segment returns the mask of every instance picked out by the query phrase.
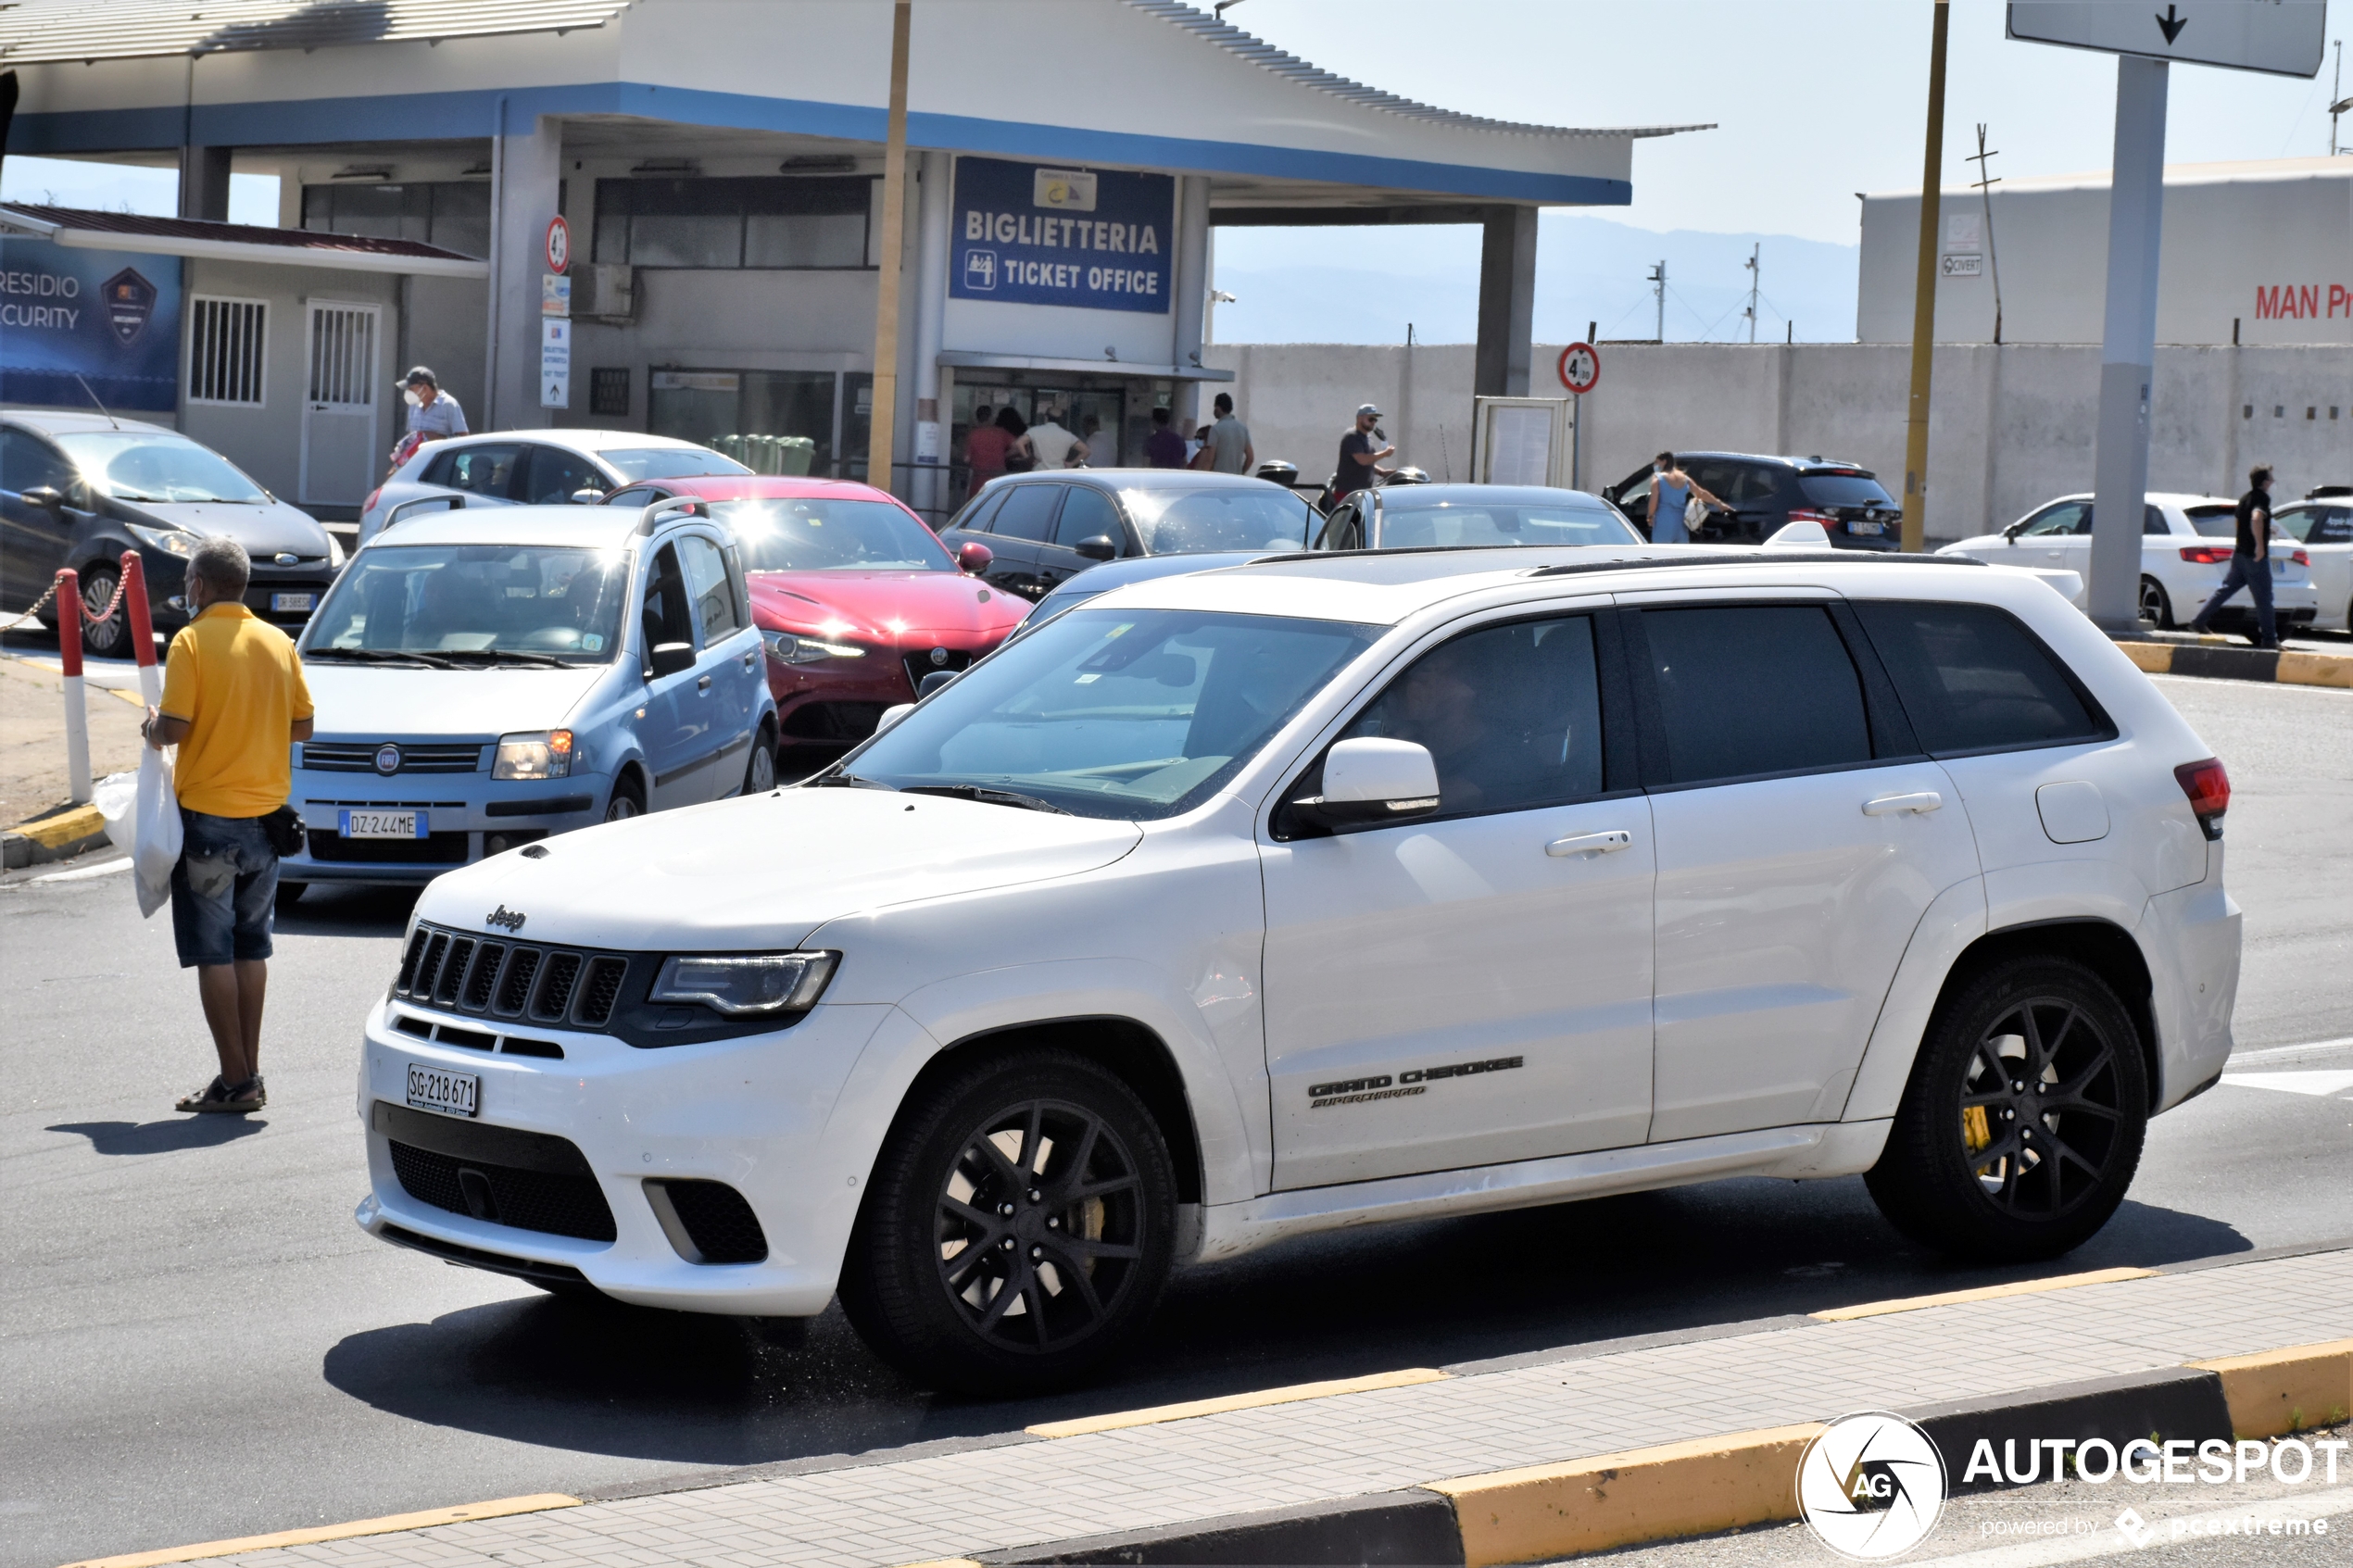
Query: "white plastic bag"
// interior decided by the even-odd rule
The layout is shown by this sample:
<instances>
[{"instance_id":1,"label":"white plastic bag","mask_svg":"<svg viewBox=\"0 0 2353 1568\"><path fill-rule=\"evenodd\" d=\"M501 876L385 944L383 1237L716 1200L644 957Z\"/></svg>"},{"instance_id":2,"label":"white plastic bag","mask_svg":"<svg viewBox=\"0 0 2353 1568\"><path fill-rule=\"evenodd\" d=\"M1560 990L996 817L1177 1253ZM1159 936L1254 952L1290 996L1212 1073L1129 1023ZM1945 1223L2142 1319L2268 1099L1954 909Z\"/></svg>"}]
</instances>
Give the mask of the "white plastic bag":
<instances>
[{"instance_id":1,"label":"white plastic bag","mask_svg":"<svg viewBox=\"0 0 2353 1568\"><path fill-rule=\"evenodd\" d=\"M116 847L127 849L132 847L132 824L136 797L137 776L136 772L119 772L101 778L94 786L92 803L101 815L107 838Z\"/></svg>"},{"instance_id":2,"label":"white plastic bag","mask_svg":"<svg viewBox=\"0 0 2353 1568\"><path fill-rule=\"evenodd\" d=\"M144 750L138 774L132 832L133 878L142 918L150 916L169 899L170 877L182 855L183 845L182 824L166 754L150 747Z\"/></svg>"}]
</instances>

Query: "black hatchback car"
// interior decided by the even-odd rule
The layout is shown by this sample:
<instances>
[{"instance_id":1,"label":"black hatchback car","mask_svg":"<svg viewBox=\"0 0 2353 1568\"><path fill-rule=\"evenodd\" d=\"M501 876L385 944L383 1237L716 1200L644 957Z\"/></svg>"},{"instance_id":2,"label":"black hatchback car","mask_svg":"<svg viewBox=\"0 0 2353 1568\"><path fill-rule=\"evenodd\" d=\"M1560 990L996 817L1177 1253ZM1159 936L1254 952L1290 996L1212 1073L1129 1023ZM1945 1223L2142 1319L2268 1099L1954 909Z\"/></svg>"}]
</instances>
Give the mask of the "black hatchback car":
<instances>
[{"instance_id":1,"label":"black hatchback car","mask_svg":"<svg viewBox=\"0 0 2353 1568\"><path fill-rule=\"evenodd\" d=\"M1758 544L1790 522L1819 522L1836 547L1888 553L1901 548L1901 508L1867 468L1817 457L1803 458L1714 452L1679 452L1680 465L1697 483L1731 509L1729 513L1715 512L1692 534L1696 543ZM1647 533L1652 465L1647 464L1604 494Z\"/></svg>"},{"instance_id":2,"label":"black hatchback car","mask_svg":"<svg viewBox=\"0 0 2353 1568\"><path fill-rule=\"evenodd\" d=\"M84 628L84 647L95 657L124 657L131 651L128 612L116 598L123 551L139 550L156 631L170 632L187 621L184 582L188 558L200 538L224 534L245 546L252 564L245 603L255 615L292 632L307 622L343 563L340 547L311 516L278 499L215 452L178 433L145 422L94 414L11 409L0 417L0 604L18 611L39 599L58 569L75 568L88 611L112 610ZM57 625L55 604L42 610L44 624Z\"/></svg>"},{"instance_id":3,"label":"black hatchback car","mask_svg":"<svg viewBox=\"0 0 2353 1568\"><path fill-rule=\"evenodd\" d=\"M1040 470L992 479L939 533L951 552L972 540L985 544L994 558L982 576L994 587L1034 600L1099 562L1139 556L1302 550L1319 519L1302 496L1278 483L1250 476L1141 468Z\"/></svg>"}]
</instances>

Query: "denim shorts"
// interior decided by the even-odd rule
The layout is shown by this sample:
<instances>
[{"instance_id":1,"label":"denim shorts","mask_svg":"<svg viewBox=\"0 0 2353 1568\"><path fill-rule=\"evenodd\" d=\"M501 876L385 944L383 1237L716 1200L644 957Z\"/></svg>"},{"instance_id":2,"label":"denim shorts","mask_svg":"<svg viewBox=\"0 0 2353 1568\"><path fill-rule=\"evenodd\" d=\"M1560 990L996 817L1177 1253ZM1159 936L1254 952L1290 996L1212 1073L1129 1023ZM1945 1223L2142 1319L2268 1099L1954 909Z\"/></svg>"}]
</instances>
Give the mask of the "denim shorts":
<instances>
[{"instance_id":1,"label":"denim shorts","mask_svg":"<svg viewBox=\"0 0 2353 1568\"><path fill-rule=\"evenodd\" d=\"M226 818L182 809L183 852L171 875L170 885L174 937L182 968L267 960L272 953L272 924L280 866L258 818Z\"/></svg>"}]
</instances>

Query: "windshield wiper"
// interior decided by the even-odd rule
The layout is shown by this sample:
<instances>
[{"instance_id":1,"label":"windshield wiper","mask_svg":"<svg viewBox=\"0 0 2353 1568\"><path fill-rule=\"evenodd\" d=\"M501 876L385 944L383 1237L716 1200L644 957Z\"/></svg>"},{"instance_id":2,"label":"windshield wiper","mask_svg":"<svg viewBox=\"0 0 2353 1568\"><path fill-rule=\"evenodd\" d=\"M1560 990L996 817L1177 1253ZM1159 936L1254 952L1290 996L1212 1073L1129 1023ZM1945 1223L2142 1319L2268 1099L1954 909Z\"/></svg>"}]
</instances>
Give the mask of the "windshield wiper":
<instances>
[{"instance_id":1,"label":"windshield wiper","mask_svg":"<svg viewBox=\"0 0 2353 1568\"><path fill-rule=\"evenodd\" d=\"M977 802L1013 806L1056 814L1075 815L1066 809L1038 797L1015 792L968 784L902 786L902 792L940 795L970 799Z\"/></svg>"},{"instance_id":2,"label":"windshield wiper","mask_svg":"<svg viewBox=\"0 0 2353 1568\"><path fill-rule=\"evenodd\" d=\"M568 660L545 653L491 648L485 649L453 650L444 655L459 666L478 663L484 665L506 663L546 668L568 668Z\"/></svg>"},{"instance_id":3,"label":"windshield wiper","mask_svg":"<svg viewBox=\"0 0 2353 1568\"><path fill-rule=\"evenodd\" d=\"M411 651L334 647L307 649L301 656L306 660L327 659L382 664L412 664L430 668L454 670L465 668L437 654Z\"/></svg>"},{"instance_id":4,"label":"windshield wiper","mask_svg":"<svg viewBox=\"0 0 2353 1568\"><path fill-rule=\"evenodd\" d=\"M805 781L802 787L850 787L896 792L896 787L881 782L845 772L830 770Z\"/></svg>"}]
</instances>

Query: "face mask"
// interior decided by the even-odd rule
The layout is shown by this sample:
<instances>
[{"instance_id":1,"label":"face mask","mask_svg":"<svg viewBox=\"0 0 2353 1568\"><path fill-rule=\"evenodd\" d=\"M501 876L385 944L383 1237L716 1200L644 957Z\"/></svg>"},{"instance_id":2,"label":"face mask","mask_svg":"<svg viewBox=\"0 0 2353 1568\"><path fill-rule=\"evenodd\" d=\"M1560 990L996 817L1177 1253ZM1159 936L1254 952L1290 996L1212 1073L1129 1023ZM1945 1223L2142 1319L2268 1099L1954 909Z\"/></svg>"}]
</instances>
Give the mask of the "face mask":
<instances>
[{"instance_id":1,"label":"face mask","mask_svg":"<svg viewBox=\"0 0 2353 1568\"><path fill-rule=\"evenodd\" d=\"M422 402L422 396L419 391L414 388L409 388L405 391L404 395L406 402L411 407L421 407Z\"/></svg>"}]
</instances>

